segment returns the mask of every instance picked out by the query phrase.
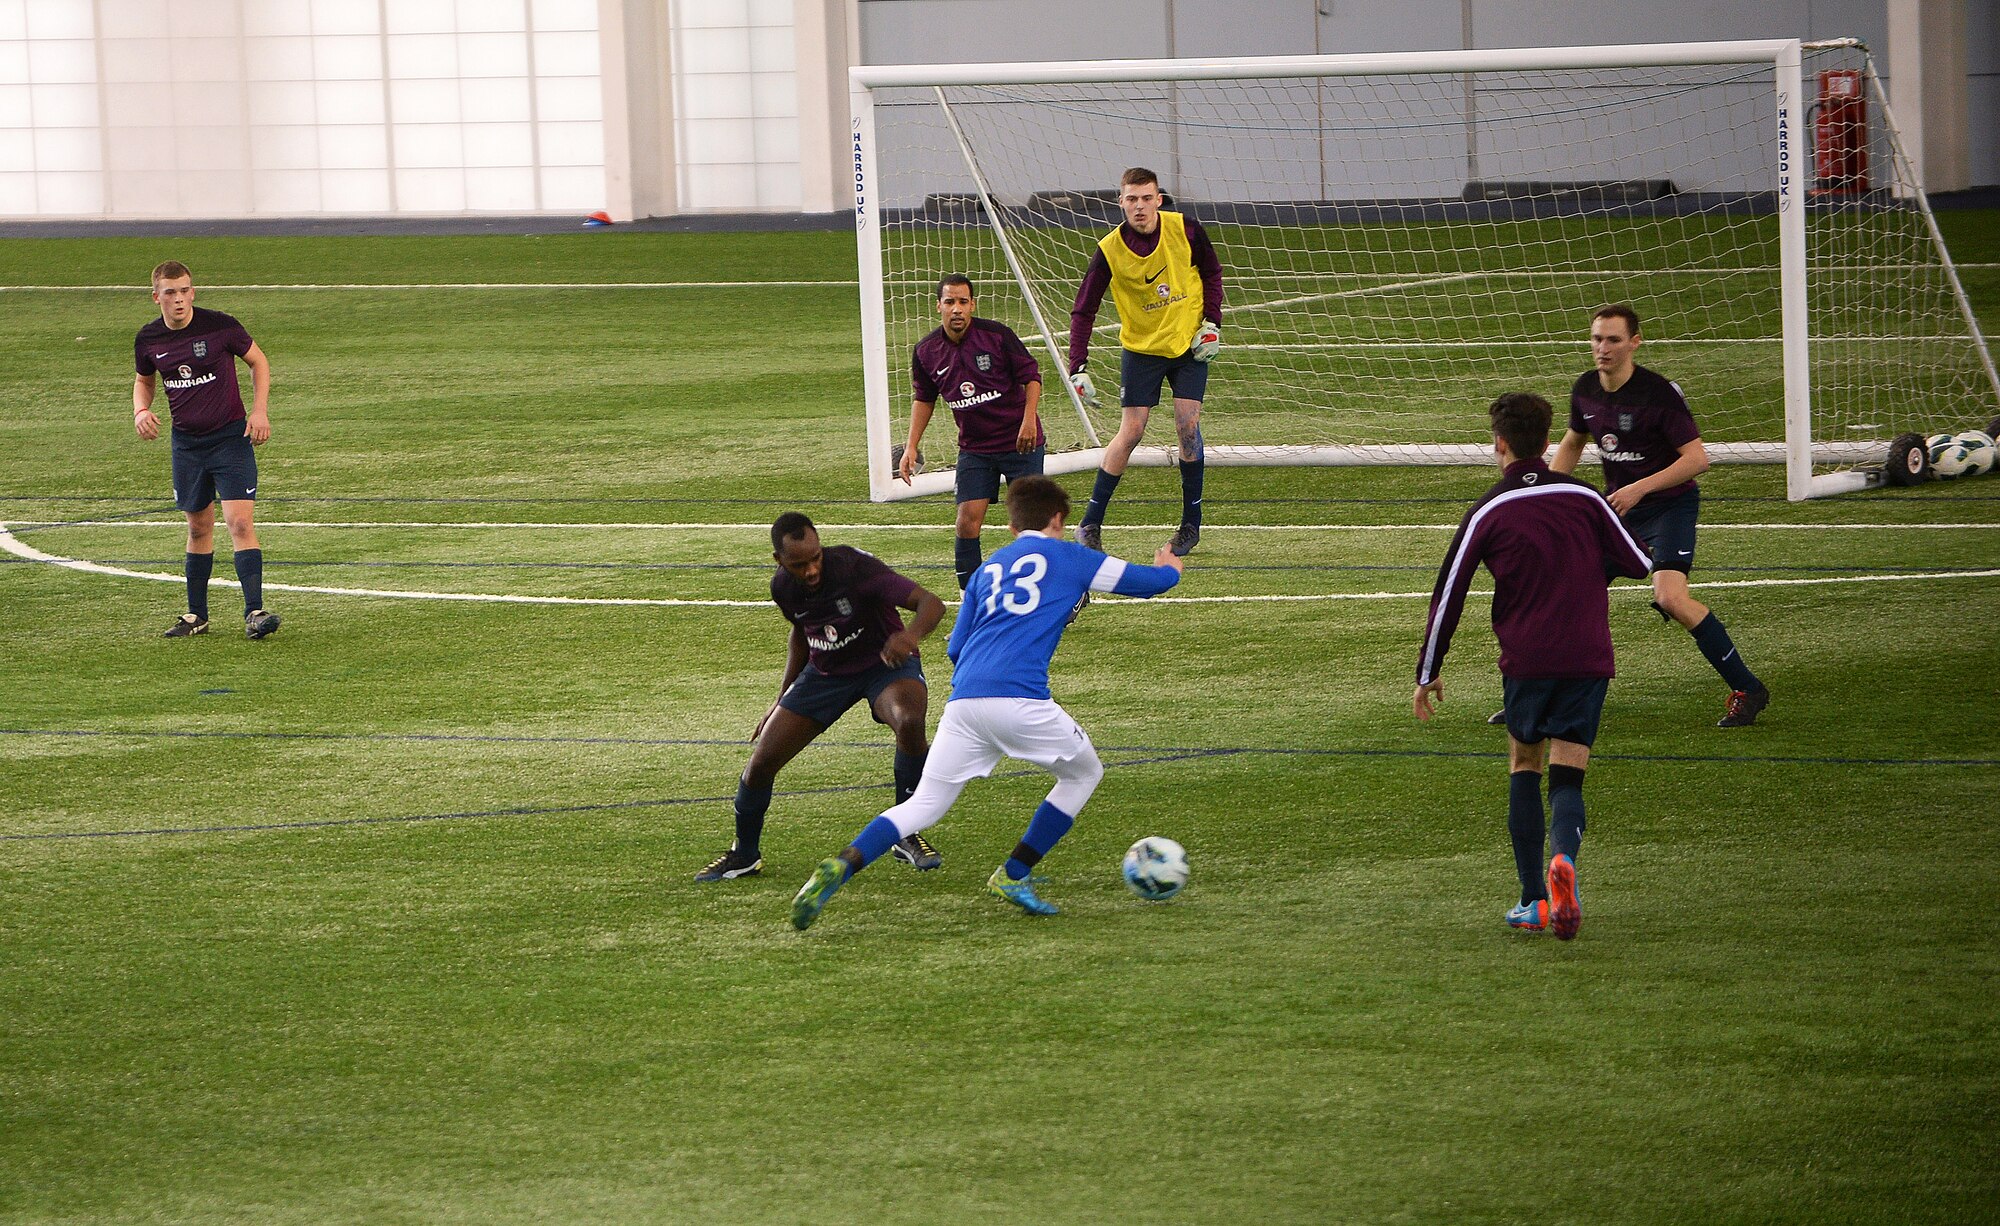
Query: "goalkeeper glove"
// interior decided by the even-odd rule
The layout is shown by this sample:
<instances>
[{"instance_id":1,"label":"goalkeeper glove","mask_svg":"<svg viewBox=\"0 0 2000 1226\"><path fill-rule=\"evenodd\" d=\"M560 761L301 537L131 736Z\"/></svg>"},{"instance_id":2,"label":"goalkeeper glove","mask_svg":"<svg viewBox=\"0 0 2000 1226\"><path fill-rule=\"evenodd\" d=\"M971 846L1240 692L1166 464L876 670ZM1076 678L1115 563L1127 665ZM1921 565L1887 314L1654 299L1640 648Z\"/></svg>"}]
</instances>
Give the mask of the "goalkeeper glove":
<instances>
[{"instance_id":1,"label":"goalkeeper glove","mask_svg":"<svg viewBox=\"0 0 2000 1226\"><path fill-rule=\"evenodd\" d=\"M1197 361L1206 362L1213 358L1220 348L1219 324L1204 320L1197 329L1192 339L1190 351L1191 356Z\"/></svg>"},{"instance_id":2,"label":"goalkeeper glove","mask_svg":"<svg viewBox=\"0 0 2000 1226\"><path fill-rule=\"evenodd\" d=\"M1098 403L1093 381L1088 374L1080 368L1070 376L1070 382L1080 400L1088 405L1094 406Z\"/></svg>"}]
</instances>

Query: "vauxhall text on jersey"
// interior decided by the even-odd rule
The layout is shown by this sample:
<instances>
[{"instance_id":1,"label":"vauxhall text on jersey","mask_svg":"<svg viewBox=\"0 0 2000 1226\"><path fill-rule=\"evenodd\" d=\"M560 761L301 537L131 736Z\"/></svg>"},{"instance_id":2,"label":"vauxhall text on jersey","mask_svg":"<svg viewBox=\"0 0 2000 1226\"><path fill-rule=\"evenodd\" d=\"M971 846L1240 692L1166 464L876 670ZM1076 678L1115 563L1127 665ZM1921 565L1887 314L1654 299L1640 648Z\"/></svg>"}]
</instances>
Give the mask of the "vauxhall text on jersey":
<instances>
[{"instance_id":1,"label":"vauxhall text on jersey","mask_svg":"<svg viewBox=\"0 0 2000 1226\"><path fill-rule=\"evenodd\" d=\"M1699 429L1677 385L1657 373L1635 363L1630 377L1614 392L1605 392L1597 372L1587 372L1578 378L1571 391L1569 428L1593 438L1602 456L1606 490L1612 491L1667 469L1679 459L1679 449L1699 437ZM1696 487L1693 480L1647 494L1641 504L1665 501Z\"/></svg>"},{"instance_id":2,"label":"vauxhall text on jersey","mask_svg":"<svg viewBox=\"0 0 2000 1226\"><path fill-rule=\"evenodd\" d=\"M788 620L799 627L807 640L810 663L825 674L840 675L859 673L880 662L879 654L889 637L905 629L898 607L909 599L918 586L867 552L846 545L823 548L820 585L810 590L784 569L777 570L771 581L771 598Z\"/></svg>"},{"instance_id":3,"label":"vauxhall text on jersey","mask_svg":"<svg viewBox=\"0 0 2000 1226\"><path fill-rule=\"evenodd\" d=\"M226 313L195 307L188 325L178 330L170 329L162 318L153 319L139 330L135 339L135 371L139 376L160 375L167 395L173 429L177 435L205 434L246 418L236 371L236 359L248 353L253 340L238 320Z\"/></svg>"},{"instance_id":4,"label":"vauxhall text on jersey","mask_svg":"<svg viewBox=\"0 0 2000 1226\"><path fill-rule=\"evenodd\" d=\"M960 451L984 455L1015 452L1026 405L1026 385L1042 381L1039 366L1015 332L1002 323L975 317L961 341L952 342L941 326L925 337L914 348L911 371L913 397L924 404L941 400L957 419Z\"/></svg>"}]
</instances>

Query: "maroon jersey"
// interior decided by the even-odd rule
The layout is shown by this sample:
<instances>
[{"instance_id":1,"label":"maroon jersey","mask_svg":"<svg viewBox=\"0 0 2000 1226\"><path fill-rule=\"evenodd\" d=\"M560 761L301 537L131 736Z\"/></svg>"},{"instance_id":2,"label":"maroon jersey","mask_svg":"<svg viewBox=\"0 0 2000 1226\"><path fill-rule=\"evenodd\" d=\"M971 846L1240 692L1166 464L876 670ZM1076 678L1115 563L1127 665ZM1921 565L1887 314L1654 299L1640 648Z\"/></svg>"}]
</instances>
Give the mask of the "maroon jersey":
<instances>
[{"instance_id":1,"label":"maroon jersey","mask_svg":"<svg viewBox=\"0 0 2000 1226\"><path fill-rule=\"evenodd\" d=\"M1680 459L1679 448L1700 437L1699 429L1677 385L1657 373L1635 363L1632 374L1616 392L1606 392L1595 370L1579 377L1571 391L1569 428L1591 437L1601 452L1607 493L1664 470ZM1640 505L1667 500L1696 487L1691 479L1679 485L1647 494Z\"/></svg>"},{"instance_id":2,"label":"maroon jersey","mask_svg":"<svg viewBox=\"0 0 2000 1226\"><path fill-rule=\"evenodd\" d=\"M802 631L809 646L809 663L828 675L852 675L879 663L879 654L889 637L905 628L898 608L919 586L897 573L873 555L853 547L833 546L822 550L821 583L810 590L782 568L771 578L771 597L782 613Z\"/></svg>"},{"instance_id":3,"label":"maroon jersey","mask_svg":"<svg viewBox=\"0 0 2000 1226\"><path fill-rule=\"evenodd\" d=\"M1471 507L1453 539L1434 589L1417 671L1419 686L1437 679L1475 571L1483 562L1495 580L1491 620L1501 648L1499 670L1508 678L1610 678L1615 672L1608 618L1608 583L1613 574L1642 579L1649 573L1649 554L1627 533L1618 515L1593 487L1568 475L1554 473L1538 458L1509 464L1500 480Z\"/></svg>"},{"instance_id":4,"label":"maroon jersey","mask_svg":"<svg viewBox=\"0 0 2000 1226\"><path fill-rule=\"evenodd\" d=\"M196 306L188 325L178 330L169 329L163 319L156 318L139 330L135 339L135 373L141 376L159 373L166 390L173 431L185 434L204 434L246 417L237 377L236 360L252 348L252 338L233 316Z\"/></svg>"},{"instance_id":5,"label":"maroon jersey","mask_svg":"<svg viewBox=\"0 0 2000 1226\"><path fill-rule=\"evenodd\" d=\"M960 451L988 455L1014 452L1026 406L1026 385L1041 382L1040 367L1016 333L1004 324L975 316L962 340L953 343L940 326L920 341L914 349L911 370L914 399L933 404L941 398L957 420ZM1045 442L1038 425L1037 446Z\"/></svg>"},{"instance_id":6,"label":"maroon jersey","mask_svg":"<svg viewBox=\"0 0 2000 1226\"><path fill-rule=\"evenodd\" d=\"M1110 266L1101 249L1093 246L1091 259L1073 304L1068 356L1071 375L1085 366L1091 334L1104 296L1110 286L1112 277ZM1224 293L1221 265L1210 238L1199 222L1183 214L1192 263L1199 271L1203 285L1203 319L1219 324L1222 320ZM1141 258L1150 256L1161 241L1158 226L1152 234L1140 234L1127 222L1122 222L1118 232L1128 249Z\"/></svg>"}]
</instances>

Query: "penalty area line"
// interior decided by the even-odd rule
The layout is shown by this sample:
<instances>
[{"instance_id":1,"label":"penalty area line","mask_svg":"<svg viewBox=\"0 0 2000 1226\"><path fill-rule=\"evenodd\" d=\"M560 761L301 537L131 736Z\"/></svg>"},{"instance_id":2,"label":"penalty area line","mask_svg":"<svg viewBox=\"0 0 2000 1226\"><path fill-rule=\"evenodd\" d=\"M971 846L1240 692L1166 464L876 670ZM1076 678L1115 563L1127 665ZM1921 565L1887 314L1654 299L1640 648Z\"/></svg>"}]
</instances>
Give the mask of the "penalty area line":
<instances>
[{"instance_id":1,"label":"penalty area line","mask_svg":"<svg viewBox=\"0 0 2000 1226\"><path fill-rule=\"evenodd\" d=\"M266 590L381 599L561 606L766 608L768 600L563 596L444 592L266 583ZM1146 604L1176 604L1323 603L1345 601L1430 599L1431 591L1358 593L1265 594L1103 599L1097 603L1104 608ZM1874 582L1912 582L1949 579L2000 577L2000 568L1986 570L1715 581L1689 584L1691 589L1819 586ZM0 523L0 550L20 558L85 573L157 582L183 583L183 575L138 570L46 553L22 542ZM1650 593L1651 589L1635 585L1611 588L1614 593ZM219 585L241 587L234 580L214 579ZM1490 589L1469 592L1472 596L1491 597Z\"/></svg>"}]
</instances>

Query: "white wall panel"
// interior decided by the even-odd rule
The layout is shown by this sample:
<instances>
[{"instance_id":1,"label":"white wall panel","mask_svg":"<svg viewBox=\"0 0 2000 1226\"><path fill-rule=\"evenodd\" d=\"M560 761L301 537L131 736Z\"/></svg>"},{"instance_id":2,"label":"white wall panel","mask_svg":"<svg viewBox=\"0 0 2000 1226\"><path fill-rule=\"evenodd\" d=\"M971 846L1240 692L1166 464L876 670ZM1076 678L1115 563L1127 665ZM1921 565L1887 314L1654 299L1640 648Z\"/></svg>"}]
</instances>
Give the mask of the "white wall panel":
<instances>
[{"instance_id":1,"label":"white wall panel","mask_svg":"<svg viewBox=\"0 0 2000 1226\"><path fill-rule=\"evenodd\" d=\"M537 125L541 164L545 167L561 167L568 169L583 167L601 167L605 159L603 126L599 121L583 122L544 122Z\"/></svg>"},{"instance_id":2,"label":"white wall panel","mask_svg":"<svg viewBox=\"0 0 2000 1226\"><path fill-rule=\"evenodd\" d=\"M313 33L311 0L252 0L244 6L242 31L248 36L308 36Z\"/></svg>"},{"instance_id":3,"label":"white wall panel","mask_svg":"<svg viewBox=\"0 0 2000 1226\"><path fill-rule=\"evenodd\" d=\"M317 37L313 39L314 76L321 81L375 81L382 77L382 40L375 36L345 36Z\"/></svg>"},{"instance_id":4,"label":"white wall panel","mask_svg":"<svg viewBox=\"0 0 2000 1226\"><path fill-rule=\"evenodd\" d=\"M89 85L36 85L29 86L34 124L39 128L95 127L99 121L99 108L96 88Z\"/></svg>"},{"instance_id":5,"label":"white wall panel","mask_svg":"<svg viewBox=\"0 0 2000 1226\"><path fill-rule=\"evenodd\" d=\"M548 33L537 32L533 38L535 72L538 77L595 77L600 69L598 42L595 32L570 32Z\"/></svg>"},{"instance_id":6,"label":"white wall panel","mask_svg":"<svg viewBox=\"0 0 2000 1226\"><path fill-rule=\"evenodd\" d=\"M248 80L257 81L310 82L314 75L314 58L312 40L308 37L284 36L260 36L245 39L244 58Z\"/></svg>"},{"instance_id":7,"label":"white wall panel","mask_svg":"<svg viewBox=\"0 0 2000 1226\"><path fill-rule=\"evenodd\" d=\"M175 129L171 127L123 127L110 132L107 155L113 165L123 171L145 171L172 172L179 160Z\"/></svg>"},{"instance_id":8,"label":"white wall panel","mask_svg":"<svg viewBox=\"0 0 2000 1226\"><path fill-rule=\"evenodd\" d=\"M391 34L386 37L389 76L394 79L456 79L459 75L459 38L453 33L431 34Z\"/></svg>"},{"instance_id":9,"label":"white wall panel","mask_svg":"<svg viewBox=\"0 0 2000 1226\"><path fill-rule=\"evenodd\" d=\"M457 8L457 28L462 31L515 32L527 29L526 8L524 0L459 0Z\"/></svg>"},{"instance_id":10,"label":"white wall panel","mask_svg":"<svg viewBox=\"0 0 2000 1226\"><path fill-rule=\"evenodd\" d=\"M469 123L492 122L524 122L533 118L532 95L529 81L524 77L502 79L467 78L460 81L460 95L463 120Z\"/></svg>"},{"instance_id":11,"label":"white wall panel","mask_svg":"<svg viewBox=\"0 0 2000 1226\"><path fill-rule=\"evenodd\" d=\"M318 147L321 166L331 169L382 169L387 167L387 143L385 130L377 125L323 125L318 128Z\"/></svg>"},{"instance_id":12,"label":"white wall panel","mask_svg":"<svg viewBox=\"0 0 2000 1226\"><path fill-rule=\"evenodd\" d=\"M508 33L472 33L459 35L459 60L461 74L466 77L521 77L528 73L528 40L524 32Z\"/></svg>"},{"instance_id":13,"label":"white wall panel","mask_svg":"<svg viewBox=\"0 0 2000 1226\"><path fill-rule=\"evenodd\" d=\"M170 34L169 8L156 0L97 0L102 32L107 38L118 37L137 39L162 39ZM0 37L6 37L4 30L0 30Z\"/></svg>"},{"instance_id":14,"label":"white wall panel","mask_svg":"<svg viewBox=\"0 0 2000 1226\"><path fill-rule=\"evenodd\" d=\"M24 40L28 37L25 0L0 0L0 40ZM32 196L32 184L30 183L30 196ZM124 0L129 3L134 0Z\"/></svg>"},{"instance_id":15,"label":"white wall panel","mask_svg":"<svg viewBox=\"0 0 2000 1226\"><path fill-rule=\"evenodd\" d=\"M752 77L747 73L704 73L688 75L683 82L681 115L689 120L730 119L754 114Z\"/></svg>"},{"instance_id":16,"label":"white wall panel","mask_svg":"<svg viewBox=\"0 0 2000 1226\"><path fill-rule=\"evenodd\" d=\"M457 122L461 117L460 84L456 79L441 80L396 80L390 84L390 108L397 122L440 123Z\"/></svg>"},{"instance_id":17,"label":"white wall panel","mask_svg":"<svg viewBox=\"0 0 2000 1226\"><path fill-rule=\"evenodd\" d=\"M535 210L535 171L525 167L487 169L469 168L464 172L467 209L518 213Z\"/></svg>"},{"instance_id":18,"label":"white wall panel","mask_svg":"<svg viewBox=\"0 0 2000 1226\"><path fill-rule=\"evenodd\" d=\"M11 172L0 170L0 215L25 215L37 212L36 175L31 172ZM0 166L18 165L23 163L0 162Z\"/></svg>"},{"instance_id":19,"label":"white wall panel","mask_svg":"<svg viewBox=\"0 0 2000 1226\"><path fill-rule=\"evenodd\" d=\"M590 33L595 48L598 25L597 0L534 0L531 7L532 27L537 31L573 31Z\"/></svg>"},{"instance_id":20,"label":"white wall panel","mask_svg":"<svg viewBox=\"0 0 2000 1226\"><path fill-rule=\"evenodd\" d=\"M250 154L253 167L278 171L301 171L312 170L321 164L318 143L319 129L314 124L282 126L253 126L250 130Z\"/></svg>"},{"instance_id":21,"label":"white wall panel","mask_svg":"<svg viewBox=\"0 0 2000 1226\"><path fill-rule=\"evenodd\" d=\"M74 0L26 0L26 37L30 39L91 39L95 37L94 17L91 5Z\"/></svg>"},{"instance_id":22,"label":"white wall panel","mask_svg":"<svg viewBox=\"0 0 2000 1226\"><path fill-rule=\"evenodd\" d=\"M0 82L23 84L29 81L29 44L21 40L0 42Z\"/></svg>"},{"instance_id":23,"label":"white wall panel","mask_svg":"<svg viewBox=\"0 0 2000 1226\"><path fill-rule=\"evenodd\" d=\"M168 79L179 82L225 83L238 81L241 76L241 47L239 38L204 37L176 38L169 44L156 44L160 73L156 79Z\"/></svg>"},{"instance_id":24,"label":"white wall panel","mask_svg":"<svg viewBox=\"0 0 2000 1226\"><path fill-rule=\"evenodd\" d=\"M233 85L224 89L205 83L177 83L169 87L162 87L162 96L171 91L172 113L175 123L208 127L219 126L241 127L248 122L245 106L244 90Z\"/></svg>"},{"instance_id":25,"label":"white wall panel","mask_svg":"<svg viewBox=\"0 0 2000 1226\"><path fill-rule=\"evenodd\" d=\"M604 176L600 168L566 167L545 166L540 172L541 208L548 210L594 210L604 207Z\"/></svg>"},{"instance_id":26,"label":"white wall panel","mask_svg":"<svg viewBox=\"0 0 2000 1226\"><path fill-rule=\"evenodd\" d=\"M37 211L54 214L88 215L103 212L104 198L102 176L94 172L84 173L37 171Z\"/></svg>"},{"instance_id":27,"label":"white wall panel","mask_svg":"<svg viewBox=\"0 0 2000 1226\"><path fill-rule=\"evenodd\" d=\"M461 125L454 123L434 124L398 124L393 127L393 161L398 170L433 168L458 168L465 164Z\"/></svg>"},{"instance_id":28,"label":"white wall panel","mask_svg":"<svg viewBox=\"0 0 2000 1226\"><path fill-rule=\"evenodd\" d=\"M312 0L311 11L312 32L315 36L332 37L347 35L375 35L380 33L380 14L378 6L365 0Z\"/></svg>"},{"instance_id":29,"label":"white wall panel","mask_svg":"<svg viewBox=\"0 0 2000 1226\"><path fill-rule=\"evenodd\" d=\"M95 44L90 39L38 40L28 43L28 79L35 83L87 83L96 80Z\"/></svg>"},{"instance_id":30,"label":"white wall panel","mask_svg":"<svg viewBox=\"0 0 2000 1226\"><path fill-rule=\"evenodd\" d=\"M385 31L391 35L408 33L431 34L441 33L445 34L456 33L457 27L455 0L398 0L387 6Z\"/></svg>"},{"instance_id":31,"label":"white wall panel","mask_svg":"<svg viewBox=\"0 0 2000 1226\"><path fill-rule=\"evenodd\" d=\"M466 209L465 178L463 169L404 169L399 166L395 176L398 209L402 211L424 213L458 212Z\"/></svg>"},{"instance_id":32,"label":"white wall panel","mask_svg":"<svg viewBox=\"0 0 2000 1226\"><path fill-rule=\"evenodd\" d=\"M533 126L527 123L468 123L463 125L464 165L469 168L528 167L533 165Z\"/></svg>"},{"instance_id":33,"label":"white wall panel","mask_svg":"<svg viewBox=\"0 0 2000 1226\"><path fill-rule=\"evenodd\" d=\"M335 213L382 213L388 211L390 204L388 177L385 170L322 170L320 174L321 209Z\"/></svg>"},{"instance_id":34,"label":"white wall panel","mask_svg":"<svg viewBox=\"0 0 2000 1226\"><path fill-rule=\"evenodd\" d=\"M30 87L24 84L14 84L0 83L0 128L28 128L32 126L32 116ZM0 165L0 170L7 169L4 165Z\"/></svg>"},{"instance_id":35,"label":"white wall panel","mask_svg":"<svg viewBox=\"0 0 2000 1226\"><path fill-rule=\"evenodd\" d=\"M314 87L317 123L335 125L379 125L385 121L385 106L382 86L376 81L318 81Z\"/></svg>"},{"instance_id":36,"label":"white wall panel","mask_svg":"<svg viewBox=\"0 0 2000 1226\"><path fill-rule=\"evenodd\" d=\"M253 176L251 208L253 212L286 215L308 214L322 211L319 170L261 170Z\"/></svg>"},{"instance_id":37,"label":"white wall panel","mask_svg":"<svg viewBox=\"0 0 2000 1226\"><path fill-rule=\"evenodd\" d=\"M249 121L252 125L312 125L317 119L316 88L309 82L252 82L247 85Z\"/></svg>"},{"instance_id":38,"label":"white wall panel","mask_svg":"<svg viewBox=\"0 0 2000 1226\"><path fill-rule=\"evenodd\" d=\"M603 116L603 90L596 77L539 77L535 85L535 106L537 117L545 121L600 121Z\"/></svg>"}]
</instances>

